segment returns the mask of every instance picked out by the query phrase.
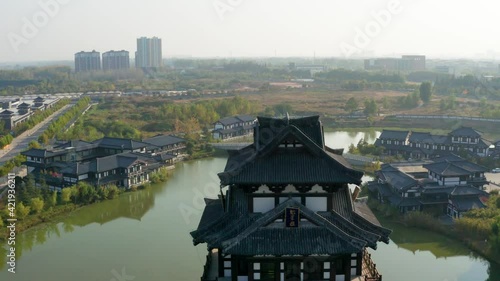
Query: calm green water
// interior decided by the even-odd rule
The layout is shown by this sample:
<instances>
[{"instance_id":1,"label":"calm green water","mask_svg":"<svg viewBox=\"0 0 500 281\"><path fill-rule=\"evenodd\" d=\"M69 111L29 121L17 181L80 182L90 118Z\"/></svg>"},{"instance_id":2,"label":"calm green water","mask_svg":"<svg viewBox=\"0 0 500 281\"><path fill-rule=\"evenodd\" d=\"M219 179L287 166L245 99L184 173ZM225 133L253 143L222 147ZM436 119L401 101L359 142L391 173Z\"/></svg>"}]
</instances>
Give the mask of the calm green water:
<instances>
[{"instance_id":1,"label":"calm green water","mask_svg":"<svg viewBox=\"0 0 500 281\"><path fill-rule=\"evenodd\" d=\"M0 252L0 280L27 281L143 281L198 281L202 273L206 252L206 245L193 246L189 233L196 228L204 206L202 197L215 197L220 190L216 173L224 169L226 158L214 158L187 163L180 163L168 182L150 189L126 194L117 199L85 207L58 221L31 229L17 236L18 263L15 274L8 273L5 261L6 252ZM416 230L390 225L395 231L392 236L393 241L389 245L379 244L378 251L372 251L375 261L385 280L434 280L445 281L460 280L469 281L500 280L500 268L472 255L466 248L443 237ZM327 133L326 141L334 147L345 147L363 137L370 137L360 133L342 133ZM1 247L0 251L7 251Z\"/></svg>"}]
</instances>

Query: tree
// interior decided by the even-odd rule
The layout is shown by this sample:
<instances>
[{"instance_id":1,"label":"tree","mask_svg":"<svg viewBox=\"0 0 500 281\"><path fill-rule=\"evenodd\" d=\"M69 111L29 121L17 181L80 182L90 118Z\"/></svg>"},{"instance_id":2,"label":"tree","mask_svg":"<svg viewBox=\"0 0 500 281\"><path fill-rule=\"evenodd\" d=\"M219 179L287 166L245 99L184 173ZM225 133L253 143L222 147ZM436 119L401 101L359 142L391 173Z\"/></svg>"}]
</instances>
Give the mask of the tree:
<instances>
[{"instance_id":1,"label":"tree","mask_svg":"<svg viewBox=\"0 0 500 281\"><path fill-rule=\"evenodd\" d=\"M33 140L33 141L30 142L28 146L29 149L40 149L41 147L40 143L37 143L39 142Z\"/></svg>"},{"instance_id":2,"label":"tree","mask_svg":"<svg viewBox=\"0 0 500 281\"><path fill-rule=\"evenodd\" d=\"M120 191L116 185L111 185L113 186L108 187L109 192L108 195L108 199L114 199L118 194L119 196Z\"/></svg>"},{"instance_id":3,"label":"tree","mask_svg":"<svg viewBox=\"0 0 500 281\"><path fill-rule=\"evenodd\" d=\"M389 97L384 96L382 101L384 109L388 109L390 106L390 102L388 98Z\"/></svg>"},{"instance_id":4,"label":"tree","mask_svg":"<svg viewBox=\"0 0 500 281\"><path fill-rule=\"evenodd\" d=\"M16 205L16 217L21 220L22 220L28 215L30 211L30 207L28 206L24 206L24 205L22 202Z\"/></svg>"},{"instance_id":5,"label":"tree","mask_svg":"<svg viewBox=\"0 0 500 281\"><path fill-rule=\"evenodd\" d=\"M424 103L428 103L430 101L432 94L432 86L430 82L423 82L420 86L419 90L420 92L420 96L422 100Z\"/></svg>"},{"instance_id":6,"label":"tree","mask_svg":"<svg viewBox=\"0 0 500 281\"><path fill-rule=\"evenodd\" d=\"M63 188L61 191L61 201L65 204L69 202L71 200L72 190L71 188Z\"/></svg>"},{"instance_id":7,"label":"tree","mask_svg":"<svg viewBox=\"0 0 500 281\"><path fill-rule=\"evenodd\" d=\"M376 115L378 111L377 104L376 104L374 99L370 99L372 100L365 100L364 104L365 106L364 113L365 115L371 117L369 116L374 116Z\"/></svg>"},{"instance_id":8,"label":"tree","mask_svg":"<svg viewBox=\"0 0 500 281\"><path fill-rule=\"evenodd\" d=\"M46 206L51 207L56 206L57 204L57 191L54 190L47 199L46 202L47 203Z\"/></svg>"},{"instance_id":9,"label":"tree","mask_svg":"<svg viewBox=\"0 0 500 281\"><path fill-rule=\"evenodd\" d=\"M350 98L349 98L345 105L345 108L344 108L347 112L352 113L358 109L359 105L357 100L353 97L352 97Z\"/></svg>"},{"instance_id":10,"label":"tree","mask_svg":"<svg viewBox=\"0 0 500 281\"><path fill-rule=\"evenodd\" d=\"M274 105L273 108L276 115L281 115L292 114L293 112L293 108L290 104L286 103L279 103L281 104Z\"/></svg>"},{"instance_id":11,"label":"tree","mask_svg":"<svg viewBox=\"0 0 500 281\"><path fill-rule=\"evenodd\" d=\"M32 210L37 214L38 214L42 211L44 206L44 202L43 199L39 198L33 198L30 205Z\"/></svg>"}]
</instances>

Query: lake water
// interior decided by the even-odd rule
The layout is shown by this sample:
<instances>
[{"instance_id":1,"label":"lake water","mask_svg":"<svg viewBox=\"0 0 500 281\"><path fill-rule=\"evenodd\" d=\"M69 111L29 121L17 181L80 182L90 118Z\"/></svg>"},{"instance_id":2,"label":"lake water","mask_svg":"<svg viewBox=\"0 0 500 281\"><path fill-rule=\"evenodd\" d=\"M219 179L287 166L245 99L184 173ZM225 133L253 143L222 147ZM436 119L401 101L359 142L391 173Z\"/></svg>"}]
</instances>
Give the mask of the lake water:
<instances>
[{"instance_id":1,"label":"lake water","mask_svg":"<svg viewBox=\"0 0 500 281\"><path fill-rule=\"evenodd\" d=\"M15 274L7 273L6 248L0 247L0 280L27 281L122 281L128 280L163 281L199 281L207 253L205 244L194 247L189 232L196 228L204 206L203 197L216 197L219 191L219 182L216 176L225 166L226 158L212 158L179 164L168 182L145 190L124 194L117 199L81 208L65 218L29 230L17 236L18 263ZM390 228L394 229L390 245L381 243L376 251L372 251L373 258L386 281L409 281L413 280L446 281L458 280L469 281L500 280L500 267L476 256L460 244L441 236L384 222ZM335 148L346 147L364 137L371 143L378 136L379 132L365 133L334 132L325 134L326 143Z\"/></svg>"}]
</instances>

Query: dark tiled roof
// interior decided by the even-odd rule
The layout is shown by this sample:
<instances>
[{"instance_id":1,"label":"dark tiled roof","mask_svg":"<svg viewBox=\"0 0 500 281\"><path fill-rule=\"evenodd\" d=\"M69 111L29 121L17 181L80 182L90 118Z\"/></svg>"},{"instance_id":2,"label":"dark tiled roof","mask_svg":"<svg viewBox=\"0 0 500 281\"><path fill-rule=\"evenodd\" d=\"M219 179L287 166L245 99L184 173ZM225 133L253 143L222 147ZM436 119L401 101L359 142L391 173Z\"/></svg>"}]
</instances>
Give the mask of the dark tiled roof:
<instances>
[{"instance_id":1,"label":"dark tiled roof","mask_svg":"<svg viewBox=\"0 0 500 281\"><path fill-rule=\"evenodd\" d=\"M38 157L43 158L50 157L62 154L63 153L59 153L51 151L50 151L43 149L37 149L33 148L28 150L20 153L22 154L22 155L34 157Z\"/></svg>"},{"instance_id":2,"label":"dark tiled roof","mask_svg":"<svg viewBox=\"0 0 500 281\"><path fill-rule=\"evenodd\" d=\"M159 135L151 138L145 139L142 141L145 143L151 144L155 146L161 147L180 143L184 142L187 140L171 135Z\"/></svg>"},{"instance_id":3,"label":"dark tiled roof","mask_svg":"<svg viewBox=\"0 0 500 281\"><path fill-rule=\"evenodd\" d=\"M337 254L358 252L366 246L376 247L376 241L388 242L388 236L391 231L371 223L361 215L354 212L347 187L336 192L336 197L345 198L344 203L340 202L336 208L343 212L350 212L349 218L336 211L315 213L293 199L288 199L267 213L248 213L246 196L240 188L232 188L228 198L231 200L228 211L220 216L221 206L219 200L208 201L199 229L191 233L195 244L207 242L209 249L217 247L222 248L224 254L253 255L284 255ZM275 222L276 219L283 218L285 209L291 207L300 209L300 217L308 221L301 221L298 228L285 228L282 222Z\"/></svg>"},{"instance_id":4,"label":"dark tiled roof","mask_svg":"<svg viewBox=\"0 0 500 281\"><path fill-rule=\"evenodd\" d=\"M70 148L70 147L75 148L76 151L80 151L94 148L98 147L98 144L84 141L82 140L70 140L70 141L59 144L55 146L54 147L55 150L59 149L63 149Z\"/></svg>"},{"instance_id":5,"label":"dark tiled roof","mask_svg":"<svg viewBox=\"0 0 500 281\"><path fill-rule=\"evenodd\" d=\"M79 175L87 174L92 171L91 170L91 166L93 166L91 162L87 162L83 163L65 163L66 167L62 169L61 170L60 172L64 174Z\"/></svg>"},{"instance_id":6,"label":"dark tiled roof","mask_svg":"<svg viewBox=\"0 0 500 281\"><path fill-rule=\"evenodd\" d=\"M15 114L15 113L9 110L5 110L1 112L0 113L0 114L5 115L11 115Z\"/></svg>"},{"instance_id":7,"label":"dark tiled roof","mask_svg":"<svg viewBox=\"0 0 500 281\"><path fill-rule=\"evenodd\" d=\"M252 122L256 120L256 118L251 116L245 115L236 115L238 116L227 117L220 119L218 122L224 125L224 126L241 123L244 122Z\"/></svg>"},{"instance_id":8,"label":"dark tiled roof","mask_svg":"<svg viewBox=\"0 0 500 281\"><path fill-rule=\"evenodd\" d=\"M129 139L119 138L105 137L101 139L93 142L94 143L98 143L99 147L107 148L122 149L129 150L133 150L147 147L149 145L146 143Z\"/></svg>"},{"instance_id":9,"label":"dark tiled roof","mask_svg":"<svg viewBox=\"0 0 500 281\"><path fill-rule=\"evenodd\" d=\"M41 102L45 101L45 99L39 96L33 100L36 102Z\"/></svg>"},{"instance_id":10,"label":"dark tiled roof","mask_svg":"<svg viewBox=\"0 0 500 281\"><path fill-rule=\"evenodd\" d=\"M136 157L125 155L117 154L119 155L114 155L101 158L98 158L90 162L95 164L95 172L102 172L111 170L119 168L127 168L131 166L137 161L140 160ZM94 166L91 164L91 168L94 169Z\"/></svg>"},{"instance_id":11,"label":"dark tiled roof","mask_svg":"<svg viewBox=\"0 0 500 281\"><path fill-rule=\"evenodd\" d=\"M450 194L454 197L459 196L479 195L480 196L488 196L490 195L486 192L477 188L467 185L465 186L458 186L454 187Z\"/></svg>"},{"instance_id":12,"label":"dark tiled roof","mask_svg":"<svg viewBox=\"0 0 500 281\"><path fill-rule=\"evenodd\" d=\"M424 186L423 190L422 191L423 194L440 194L442 193L449 194L453 191L455 187L453 186L441 186L437 185L439 186Z\"/></svg>"},{"instance_id":13,"label":"dark tiled roof","mask_svg":"<svg viewBox=\"0 0 500 281\"><path fill-rule=\"evenodd\" d=\"M348 254L359 252L363 249L364 245L360 240L351 240L343 239L337 234L326 228L311 225L310 227L288 228L269 227L257 229L242 239L237 241L232 244L222 245L226 248L223 250L223 254L243 255L256 255L260 256L271 255L275 256L288 255L325 255Z\"/></svg>"},{"instance_id":14,"label":"dark tiled roof","mask_svg":"<svg viewBox=\"0 0 500 281\"><path fill-rule=\"evenodd\" d=\"M222 204L222 200L220 199L211 199L205 198L205 205L206 203L205 209L199 223L198 228L198 229L202 229L221 218L224 214L224 210Z\"/></svg>"},{"instance_id":15,"label":"dark tiled roof","mask_svg":"<svg viewBox=\"0 0 500 281\"><path fill-rule=\"evenodd\" d=\"M451 200L453 205L460 211L468 211L472 209L475 209L482 208L486 207L484 203L477 197L478 196L474 197L470 196L472 197L462 197L452 198Z\"/></svg>"},{"instance_id":16,"label":"dark tiled roof","mask_svg":"<svg viewBox=\"0 0 500 281\"><path fill-rule=\"evenodd\" d=\"M252 116L246 115L238 115L235 117L243 122L252 122L256 120L256 118Z\"/></svg>"},{"instance_id":17,"label":"dark tiled roof","mask_svg":"<svg viewBox=\"0 0 500 281\"><path fill-rule=\"evenodd\" d=\"M384 197L388 197L392 195L393 195L393 193L389 186L390 185L384 184L380 184L378 188L379 193Z\"/></svg>"},{"instance_id":18,"label":"dark tiled roof","mask_svg":"<svg viewBox=\"0 0 500 281\"><path fill-rule=\"evenodd\" d=\"M431 134L427 132L426 133L416 132L412 132L409 139L410 142L414 142L429 143L433 143L434 141Z\"/></svg>"},{"instance_id":19,"label":"dark tiled roof","mask_svg":"<svg viewBox=\"0 0 500 281\"><path fill-rule=\"evenodd\" d=\"M256 136L260 146L264 146L283 130L289 126L294 126L298 128L309 138L320 147L324 147L324 143L323 130L322 125L320 121L319 116L309 116L311 117L291 118L283 118L285 119L262 117L258 117L258 130L259 134Z\"/></svg>"},{"instance_id":20,"label":"dark tiled roof","mask_svg":"<svg viewBox=\"0 0 500 281\"><path fill-rule=\"evenodd\" d=\"M456 129L449 133L451 134L448 135L453 136L461 136L476 137L480 137L483 135L480 132L469 127L463 127Z\"/></svg>"},{"instance_id":21,"label":"dark tiled roof","mask_svg":"<svg viewBox=\"0 0 500 281\"><path fill-rule=\"evenodd\" d=\"M176 158L176 156L172 154L166 153L159 153L161 154L157 154L154 156L154 160L155 159L159 161L164 161Z\"/></svg>"},{"instance_id":22,"label":"dark tiled roof","mask_svg":"<svg viewBox=\"0 0 500 281\"><path fill-rule=\"evenodd\" d=\"M429 164L422 165L423 167L439 175L446 176L458 176L469 175L473 173L480 172L485 172L488 170L484 167L464 160L460 161L452 161L444 160L446 161L441 161Z\"/></svg>"},{"instance_id":23,"label":"dark tiled roof","mask_svg":"<svg viewBox=\"0 0 500 281\"><path fill-rule=\"evenodd\" d=\"M471 173L470 172L457 166L452 162L437 162L439 163L426 164L422 166L430 171L442 176L461 176L468 175Z\"/></svg>"},{"instance_id":24,"label":"dark tiled roof","mask_svg":"<svg viewBox=\"0 0 500 281\"><path fill-rule=\"evenodd\" d=\"M240 123L241 121L235 117L226 117L224 118L223 118L219 120L218 119L218 123L220 123L224 125L224 126Z\"/></svg>"},{"instance_id":25,"label":"dark tiled roof","mask_svg":"<svg viewBox=\"0 0 500 281\"><path fill-rule=\"evenodd\" d=\"M410 134L410 131L405 131L387 130L383 130L379 138L380 139L399 140L403 141L407 139L409 134Z\"/></svg>"},{"instance_id":26,"label":"dark tiled roof","mask_svg":"<svg viewBox=\"0 0 500 281\"><path fill-rule=\"evenodd\" d=\"M389 164L384 164L381 170L376 173L386 182L393 187L400 190L405 190L418 185L418 181L409 175L401 171Z\"/></svg>"},{"instance_id":27,"label":"dark tiled roof","mask_svg":"<svg viewBox=\"0 0 500 281\"><path fill-rule=\"evenodd\" d=\"M477 146L481 148L488 148L493 144L489 141L484 139L480 139L478 144Z\"/></svg>"},{"instance_id":28,"label":"dark tiled roof","mask_svg":"<svg viewBox=\"0 0 500 281\"><path fill-rule=\"evenodd\" d=\"M225 254L246 255L303 255L320 254L331 255L345 253L353 253L361 251L367 244L367 240L362 240L351 236L319 215L292 199L289 199L261 216L247 228L236 236L223 242L223 251ZM285 227L283 223L273 226L269 225L277 219L283 217L285 209L291 207L300 208L300 217L308 220L310 224L301 221L300 224L305 224L293 229Z\"/></svg>"},{"instance_id":29,"label":"dark tiled roof","mask_svg":"<svg viewBox=\"0 0 500 281\"><path fill-rule=\"evenodd\" d=\"M438 157L431 159L432 161L436 163L441 162L460 162L466 160L455 154L449 154L447 155Z\"/></svg>"},{"instance_id":30,"label":"dark tiled roof","mask_svg":"<svg viewBox=\"0 0 500 281\"><path fill-rule=\"evenodd\" d=\"M445 143L449 142L449 138L448 136L440 135L433 135L432 137L434 145L435 144L447 144Z\"/></svg>"},{"instance_id":31,"label":"dark tiled roof","mask_svg":"<svg viewBox=\"0 0 500 281\"><path fill-rule=\"evenodd\" d=\"M327 153L323 148L319 147L300 130L296 127L291 125L280 131L265 147L263 147L256 152L253 145L243 149L238 153L231 156L228 160L225 171L219 174L222 184L226 185L233 184L321 184L348 183L360 184L362 173L353 169L342 156L331 153ZM285 148L279 147L283 140L291 137L294 137L302 143L304 147L290 148Z\"/></svg>"}]
</instances>

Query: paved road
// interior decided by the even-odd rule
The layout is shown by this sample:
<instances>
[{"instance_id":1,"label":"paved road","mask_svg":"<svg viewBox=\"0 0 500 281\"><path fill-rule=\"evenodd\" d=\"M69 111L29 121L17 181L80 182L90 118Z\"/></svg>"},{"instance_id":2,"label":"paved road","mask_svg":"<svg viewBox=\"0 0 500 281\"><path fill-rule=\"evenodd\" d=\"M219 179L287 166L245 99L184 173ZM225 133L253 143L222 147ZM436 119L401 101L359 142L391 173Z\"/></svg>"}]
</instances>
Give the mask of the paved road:
<instances>
[{"instance_id":1,"label":"paved road","mask_svg":"<svg viewBox=\"0 0 500 281\"><path fill-rule=\"evenodd\" d=\"M494 190L500 190L500 173L485 173L485 177L486 177L488 181L492 182L493 183L485 186L487 191L490 192Z\"/></svg>"},{"instance_id":2,"label":"paved road","mask_svg":"<svg viewBox=\"0 0 500 281\"><path fill-rule=\"evenodd\" d=\"M3 165L5 162L19 154L22 150L26 149L31 141L35 140L36 141L41 134L46 130L52 121L56 119L70 109L74 105L73 103L65 106L59 110L31 129L26 131L20 135L15 138L8 148L0 150L0 165Z\"/></svg>"}]
</instances>

